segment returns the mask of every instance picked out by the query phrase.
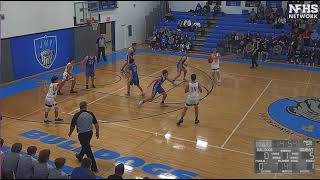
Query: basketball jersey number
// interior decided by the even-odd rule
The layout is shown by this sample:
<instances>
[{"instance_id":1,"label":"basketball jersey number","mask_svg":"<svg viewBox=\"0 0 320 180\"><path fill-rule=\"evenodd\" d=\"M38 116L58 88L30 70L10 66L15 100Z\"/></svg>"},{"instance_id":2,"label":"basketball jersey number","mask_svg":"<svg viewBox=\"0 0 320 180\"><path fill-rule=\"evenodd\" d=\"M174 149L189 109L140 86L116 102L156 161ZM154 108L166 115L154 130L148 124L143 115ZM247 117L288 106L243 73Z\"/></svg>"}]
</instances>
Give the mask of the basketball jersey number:
<instances>
[{"instance_id":1,"label":"basketball jersey number","mask_svg":"<svg viewBox=\"0 0 320 180\"><path fill-rule=\"evenodd\" d=\"M192 93L197 91L197 88L195 87L191 87L191 91Z\"/></svg>"}]
</instances>

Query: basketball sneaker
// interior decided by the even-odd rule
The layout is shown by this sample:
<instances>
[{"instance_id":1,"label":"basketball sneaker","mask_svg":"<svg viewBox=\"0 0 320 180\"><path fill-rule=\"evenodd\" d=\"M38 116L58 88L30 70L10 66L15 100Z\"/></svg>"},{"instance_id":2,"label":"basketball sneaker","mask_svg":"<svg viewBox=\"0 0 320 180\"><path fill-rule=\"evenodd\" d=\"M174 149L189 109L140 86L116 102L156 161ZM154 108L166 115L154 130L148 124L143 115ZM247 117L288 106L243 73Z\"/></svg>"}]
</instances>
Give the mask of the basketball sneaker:
<instances>
[{"instance_id":1,"label":"basketball sneaker","mask_svg":"<svg viewBox=\"0 0 320 180\"><path fill-rule=\"evenodd\" d=\"M164 103L160 103L160 106L163 107L168 107L168 105Z\"/></svg>"},{"instance_id":2,"label":"basketball sneaker","mask_svg":"<svg viewBox=\"0 0 320 180\"><path fill-rule=\"evenodd\" d=\"M177 126L179 126L183 123L183 119L180 119L177 124Z\"/></svg>"},{"instance_id":3,"label":"basketball sneaker","mask_svg":"<svg viewBox=\"0 0 320 180\"><path fill-rule=\"evenodd\" d=\"M138 105L139 109L143 104L143 100L141 100Z\"/></svg>"},{"instance_id":4,"label":"basketball sneaker","mask_svg":"<svg viewBox=\"0 0 320 180\"><path fill-rule=\"evenodd\" d=\"M44 123L49 123L53 121L48 120L44 120Z\"/></svg>"}]
</instances>

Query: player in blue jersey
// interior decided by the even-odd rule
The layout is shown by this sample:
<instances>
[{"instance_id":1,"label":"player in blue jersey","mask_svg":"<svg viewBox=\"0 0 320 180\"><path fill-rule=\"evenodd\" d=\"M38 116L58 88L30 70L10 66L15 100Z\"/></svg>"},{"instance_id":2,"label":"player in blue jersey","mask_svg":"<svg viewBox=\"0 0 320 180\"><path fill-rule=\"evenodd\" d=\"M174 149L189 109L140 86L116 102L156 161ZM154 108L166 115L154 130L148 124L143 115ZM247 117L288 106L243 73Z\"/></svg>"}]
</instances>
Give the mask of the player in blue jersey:
<instances>
[{"instance_id":1,"label":"player in blue jersey","mask_svg":"<svg viewBox=\"0 0 320 180\"><path fill-rule=\"evenodd\" d=\"M83 61L83 63L82 61L84 68L85 66L86 83L86 89L90 88L89 87L89 77L91 77L92 87L95 88L94 82L95 74L95 66L97 62L97 58L96 56L91 54L91 55L86 56Z\"/></svg>"},{"instance_id":2,"label":"player in blue jersey","mask_svg":"<svg viewBox=\"0 0 320 180\"><path fill-rule=\"evenodd\" d=\"M150 87L153 83L153 86L152 93L150 97L139 102L139 107L140 107L145 103L154 100L155 97L157 93L161 94L162 96L162 100L160 104L161 107L167 107L167 106L164 102L167 97L167 93L165 91L162 87L162 84L167 80L173 84L173 86L177 86L176 85L173 81L168 78L168 72L167 70L163 70L162 73L162 75L158 78L152 81L148 87Z\"/></svg>"},{"instance_id":3,"label":"player in blue jersey","mask_svg":"<svg viewBox=\"0 0 320 180\"><path fill-rule=\"evenodd\" d=\"M186 77L185 79L187 72L187 68L186 70L187 63L185 62L189 59L188 58L186 55L182 56L178 62L176 68L177 66L177 76L172 80L174 81L180 77L181 75L182 70L184 73L184 79L182 80L186 81Z\"/></svg>"},{"instance_id":4,"label":"player in blue jersey","mask_svg":"<svg viewBox=\"0 0 320 180\"><path fill-rule=\"evenodd\" d=\"M139 78L137 68L137 64L136 66L135 61L134 59L130 59L129 64L126 69L128 79L127 86L127 91L126 96L130 96L130 86L132 85L136 85L139 89L141 92L141 96L145 97L144 96L145 94L139 83Z\"/></svg>"},{"instance_id":5,"label":"player in blue jersey","mask_svg":"<svg viewBox=\"0 0 320 180\"><path fill-rule=\"evenodd\" d=\"M133 59L134 53L135 55L136 47L136 43L132 43L132 46L128 48L127 55L127 59L126 57L125 63L121 69L121 72L125 74L128 73L124 70L129 63L130 59Z\"/></svg>"}]
</instances>

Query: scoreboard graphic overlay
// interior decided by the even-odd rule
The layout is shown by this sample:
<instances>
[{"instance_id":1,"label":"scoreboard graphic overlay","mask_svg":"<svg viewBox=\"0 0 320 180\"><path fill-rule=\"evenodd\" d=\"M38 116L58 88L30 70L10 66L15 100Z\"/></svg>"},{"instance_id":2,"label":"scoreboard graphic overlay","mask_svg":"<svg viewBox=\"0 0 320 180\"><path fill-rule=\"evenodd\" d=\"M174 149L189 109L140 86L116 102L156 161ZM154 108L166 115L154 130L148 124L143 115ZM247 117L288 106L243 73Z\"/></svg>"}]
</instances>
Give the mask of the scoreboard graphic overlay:
<instances>
[{"instance_id":1,"label":"scoreboard graphic overlay","mask_svg":"<svg viewBox=\"0 0 320 180\"><path fill-rule=\"evenodd\" d=\"M315 173L315 142L311 140L255 140L255 159L254 161L255 173Z\"/></svg>"}]
</instances>

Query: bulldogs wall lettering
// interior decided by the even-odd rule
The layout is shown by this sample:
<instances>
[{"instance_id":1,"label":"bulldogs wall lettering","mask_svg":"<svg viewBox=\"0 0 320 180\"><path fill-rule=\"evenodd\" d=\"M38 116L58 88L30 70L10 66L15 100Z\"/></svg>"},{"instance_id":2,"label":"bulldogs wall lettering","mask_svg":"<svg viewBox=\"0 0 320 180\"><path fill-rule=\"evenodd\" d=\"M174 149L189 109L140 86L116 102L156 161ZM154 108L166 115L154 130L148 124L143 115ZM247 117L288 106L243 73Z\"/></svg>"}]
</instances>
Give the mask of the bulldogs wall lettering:
<instances>
[{"instance_id":1,"label":"bulldogs wall lettering","mask_svg":"<svg viewBox=\"0 0 320 180\"><path fill-rule=\"evenodd\" d=\"M34 39L34 52L37 60L41 66L47 69L49 69L53 64L56 58L57 54L57 36L45 36L40 38Z\"/></svg>"}]
</instances>

